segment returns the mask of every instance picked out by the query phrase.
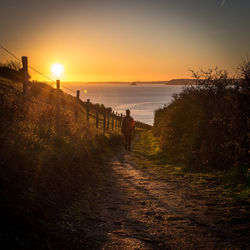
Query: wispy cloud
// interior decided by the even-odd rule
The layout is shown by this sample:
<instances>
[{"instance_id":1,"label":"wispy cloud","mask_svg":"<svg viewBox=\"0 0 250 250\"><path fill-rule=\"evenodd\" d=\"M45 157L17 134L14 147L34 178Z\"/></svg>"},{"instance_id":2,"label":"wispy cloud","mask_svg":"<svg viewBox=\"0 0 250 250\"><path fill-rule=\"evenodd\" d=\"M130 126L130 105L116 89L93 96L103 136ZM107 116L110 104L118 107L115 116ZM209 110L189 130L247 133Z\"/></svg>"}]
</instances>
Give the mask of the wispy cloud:
<instances>
[{"instance_id":1,"label":"wispy cloud","mask_svg":"<svg viewBox=\"0 0 250 250\"><path fill-rule=\"evenodd\" d=\"M226 0L219 0L219 3L220 7L223 7L226 2Z\"/></svg>"}]
</instances>

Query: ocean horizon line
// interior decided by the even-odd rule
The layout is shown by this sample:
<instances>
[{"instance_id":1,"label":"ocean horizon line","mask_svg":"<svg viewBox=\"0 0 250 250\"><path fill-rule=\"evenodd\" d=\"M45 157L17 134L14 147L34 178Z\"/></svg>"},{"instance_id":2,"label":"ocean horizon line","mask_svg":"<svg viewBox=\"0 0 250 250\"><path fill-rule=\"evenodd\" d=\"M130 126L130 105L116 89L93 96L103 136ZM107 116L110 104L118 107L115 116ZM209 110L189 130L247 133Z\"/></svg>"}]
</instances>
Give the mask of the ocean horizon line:
<instances>
[{"instance_id":1,"label":"ocean horizon line","mask_svg":"<svg viewBox=\"0 0 250 250\"><path fill-rule=\"evenodd\" d=\"M162 81L66 81L60 80L65 84L129 84L133 85L142 84L157 84L176 85L182 85L193 84L195 80L191 78L180 78L178 79L174 79Z\"/></svg>"}]
</instances>

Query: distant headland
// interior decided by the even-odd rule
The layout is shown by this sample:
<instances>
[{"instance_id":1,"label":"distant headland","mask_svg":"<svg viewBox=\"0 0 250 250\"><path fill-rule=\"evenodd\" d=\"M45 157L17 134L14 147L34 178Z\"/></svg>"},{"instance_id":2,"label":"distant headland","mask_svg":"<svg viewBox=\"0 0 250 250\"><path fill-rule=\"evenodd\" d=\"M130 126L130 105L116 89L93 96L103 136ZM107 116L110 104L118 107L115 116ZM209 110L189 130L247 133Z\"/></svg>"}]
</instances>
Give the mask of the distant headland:
<instances>
[{"instance_id":1,"label":"distant headland","mask_svg":"<svg viewBox=\"0 0 250 250\"><path fill-rule=\"evenodd\" d=\"M195 84L195 79L190 79L186 78L188 79L174 79L167 81L134 81L130 82L114 81L95 82L65 82L67 85L67 83L72 84L124 84L131 85L148 84L156 84L173 85L191 85Z\"/></svg>"}]
</instances>

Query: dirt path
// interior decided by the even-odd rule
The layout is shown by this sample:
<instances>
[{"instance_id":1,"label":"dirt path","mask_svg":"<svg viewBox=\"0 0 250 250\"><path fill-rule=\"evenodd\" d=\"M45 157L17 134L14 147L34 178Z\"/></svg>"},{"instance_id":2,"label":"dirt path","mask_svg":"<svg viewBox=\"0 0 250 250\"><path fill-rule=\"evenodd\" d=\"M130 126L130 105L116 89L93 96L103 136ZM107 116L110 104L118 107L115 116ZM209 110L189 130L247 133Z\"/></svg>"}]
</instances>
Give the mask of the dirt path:
<instances>
[{"instance_id":1,"label":"dirt path","mask_svg":"<svg viewBox=\"0 0 250 250\"><path fill-rule=\"evenodd\" d=\"M124 150L112 161L112 173L110 177L110 184L102 189L105 199L101 204L102 208L99 220L91 234L100 244L102 249L194 249L232 249L247 248L247 231L250 229L244 224L229 224L221 223L221 216L220 211L222 211L224 218L228 216L224 212L226 206L230 206L227 201L222 198L219 201L213 191L207 192L194 188L175 179L174 176L169 176L169 179L161 179L157 174L145 172L137 168L134 164L129 153ZM245 235L241 235L243 231Z\"/></svg>"}]
</instances>

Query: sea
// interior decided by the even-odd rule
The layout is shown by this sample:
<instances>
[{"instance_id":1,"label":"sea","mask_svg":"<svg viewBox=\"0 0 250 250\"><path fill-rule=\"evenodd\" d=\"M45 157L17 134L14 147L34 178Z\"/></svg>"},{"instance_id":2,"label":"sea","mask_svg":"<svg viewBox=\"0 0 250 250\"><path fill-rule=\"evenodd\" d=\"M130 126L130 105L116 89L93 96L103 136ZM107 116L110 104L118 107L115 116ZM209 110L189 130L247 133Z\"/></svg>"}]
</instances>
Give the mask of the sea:
<instances>
[{"instance_id":1,"label":"sea","mask_svg":"<svg viewBox=\"0 0 250 250\"><path fill-rule=\"evenodd\" d=\"M67 85L61 85L66 87L62 90L64 90L70 94L74 93L78 90L80 90L80 98L84 101L90 98L90 102L95 103L103 104L107 107L111 107L113 111L125 114L126 109L130 109L131 115L135 120L148 124L153 125L154 119L154 112L158 109L167 105L171 102L174 94L179 92L183 89L184 85L175 85L175 86L160 84L142 84L142 83L134 85L129 84L113 83L107 84L101 83L70 83L72 84L67 83Z\"/></svg>"}]
</instances>

